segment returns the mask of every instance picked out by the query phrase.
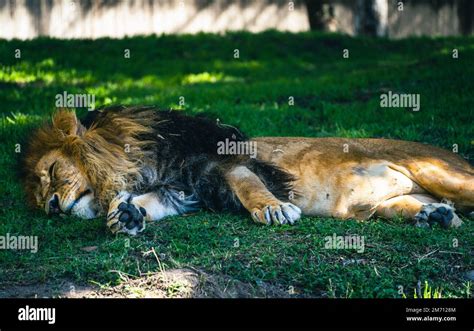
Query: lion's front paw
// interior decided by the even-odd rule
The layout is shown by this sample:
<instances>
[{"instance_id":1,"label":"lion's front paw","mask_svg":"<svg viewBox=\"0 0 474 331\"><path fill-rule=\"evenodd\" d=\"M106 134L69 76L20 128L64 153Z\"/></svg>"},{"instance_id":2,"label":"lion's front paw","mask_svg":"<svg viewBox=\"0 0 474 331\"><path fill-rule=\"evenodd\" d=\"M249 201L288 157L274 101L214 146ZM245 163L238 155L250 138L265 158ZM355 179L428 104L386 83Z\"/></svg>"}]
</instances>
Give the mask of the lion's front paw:
<instances>
[{"instance_id":1,"label":"lion's front paw","mask_svg":"<svg viewBox=\"0 0 474 331\"><path fill-rule=\"evenodd\" d=\"M115 206L110 209L107 218L107 225L112 233L126 233L134 236L145 229L145 225L144 216L146 216L146 211L141 207L133 205L132 195L123 195L118 197L111 205Z\"/></svg>"},{"instance_id":2,"label":"lion's front paw","mask_svg":"<svg viewBox=\"0 0 474 331\"><path fill-rule=\"evenodd\" d=\"M267 205L262 208L256 208L251 211L252 218L255 222L267 224L269 225L272 224L276 225L289 224L293 225L301 216L301 209L293 204L289 203L284 203L280 202L280 203L271 204Z\"/></svg>"}]
</instances>

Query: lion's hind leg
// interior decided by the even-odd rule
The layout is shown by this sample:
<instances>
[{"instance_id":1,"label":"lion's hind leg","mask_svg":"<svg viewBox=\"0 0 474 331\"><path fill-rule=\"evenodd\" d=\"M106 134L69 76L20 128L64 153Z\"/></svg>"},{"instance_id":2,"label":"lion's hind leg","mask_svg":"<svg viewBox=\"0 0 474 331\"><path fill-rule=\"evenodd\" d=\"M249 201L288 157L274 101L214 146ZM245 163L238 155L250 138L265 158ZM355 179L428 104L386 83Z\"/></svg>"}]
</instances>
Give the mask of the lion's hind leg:
<instances>
[{"instance_id":1,"label":"lion's hind leg","mask_svg":"<svg viewBox=\"0 0 474 331\"><path fill-rule=\"evenodd\" d=\"M440 203L432 196L424 194L413 194L394 197L383 202L377 207L376 216L382 217L388 219L400 216L414 221L417 226L422 227L427 227L437 223L441 225L443 228L454 227L459 227L462 223L461 219L457 215L453 206L446 203Z\"/></svg>"},{"instance_id":2,"label":"lion's hind leg","mask_svg":"<svg viewBox=\"0 0 474 331\"><path fill-rule=\"evenodd\" d=\"M474 170L471 165L456 155L444 155L443 159L426 158L426 159L407 162L403 167L409 172L408 176L430 194L440 199L447 199L453 202L458 209L474 211ZM405 173L403 169L401 173Z\"/></svg>"}]
</instances>

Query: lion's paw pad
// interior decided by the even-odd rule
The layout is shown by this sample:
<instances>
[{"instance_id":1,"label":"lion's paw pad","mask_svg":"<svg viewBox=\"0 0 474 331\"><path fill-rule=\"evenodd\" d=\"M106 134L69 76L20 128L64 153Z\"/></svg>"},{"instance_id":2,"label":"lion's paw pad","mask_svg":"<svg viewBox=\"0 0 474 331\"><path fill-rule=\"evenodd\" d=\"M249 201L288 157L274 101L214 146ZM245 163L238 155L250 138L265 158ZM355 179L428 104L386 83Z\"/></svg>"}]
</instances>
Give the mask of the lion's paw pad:
<instances>
[{"instance_id":1,"label":"lion's paw pad","mask_svg":"<svg viewBox=\"0 0 474 331\"><path fill-rule=\"evenodd\" d=\"M298 207L293 204L289 203L280 203L278 204L268 205L260 209L254 209L251 214L254 221L261 223L278 225L289 224L293 225L301 216L301 211Z\"/></svg>"},{"instance_id":2,"label":"lion's paw pad","mask_svg":"<svg viewBox=\"0 0 474 331\"><path fill-rule=\"evenodd\" d=\"M447 204L441 203L435 203L429 204L423 206L419 213L415 217L417 227L427 227L432 226L437 223L444 228L454 227L458 227L463 223L460 219L455 213L453 207Z\"/></svg>"},{"instance_id":3,"label":"lion's paw pad","mask_svg":"<svg viewBox=\"0 0 474 331\"><path fill-rule=\"evenodd\" d=\"M118 206L117 210L110 213L107 218L108 220L107 224L113 233L126 233L130 235L135 235L144 230L145 228L144 216L146 216L146 212L144 208L140 207L137 208L133 203L125 202L121 202Z\"/></svg>"}]
</instances>

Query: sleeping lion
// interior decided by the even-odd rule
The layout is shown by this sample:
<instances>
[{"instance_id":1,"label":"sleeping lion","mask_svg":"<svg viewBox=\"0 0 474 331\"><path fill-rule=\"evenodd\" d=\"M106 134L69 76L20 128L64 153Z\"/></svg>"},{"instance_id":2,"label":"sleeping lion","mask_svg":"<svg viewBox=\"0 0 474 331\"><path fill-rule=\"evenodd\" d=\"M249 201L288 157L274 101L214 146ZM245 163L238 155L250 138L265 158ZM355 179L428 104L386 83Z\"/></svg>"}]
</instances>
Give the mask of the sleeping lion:
<instances>
[{"instance_id":1,"label":"sleeping lion","mask_svg":"<svg viewBox=\"0 0 474 331\"><path fill-rule=\"evenodd\" d=\"M68 214L88 219L106 215L106 223L111 232L135 235L145 229L146 221L158 220L168 216L184 214L203 209L233 212L247 211L255 222L266 224L293 224L303 215L365 220L374 216L386 218L401 216L422 227L429 227L436 223L445 228L463 224L455 211L468 213L474 210L474 168L456 154L435 147L413 142L379 139L309 138L268 137L249 140L236 128L201 117L186 116L176 111L159 111L151 107L132 107L116 106L90 112L81 124L74 112L62 110L56 113L51 124L45 125L32 135L23 164L25 189L31 203L45 210L47 214ZM224 141L227 146L256 146L256 153L235 153L236 148L219 149Z\"/></svg>"}]
</instances>

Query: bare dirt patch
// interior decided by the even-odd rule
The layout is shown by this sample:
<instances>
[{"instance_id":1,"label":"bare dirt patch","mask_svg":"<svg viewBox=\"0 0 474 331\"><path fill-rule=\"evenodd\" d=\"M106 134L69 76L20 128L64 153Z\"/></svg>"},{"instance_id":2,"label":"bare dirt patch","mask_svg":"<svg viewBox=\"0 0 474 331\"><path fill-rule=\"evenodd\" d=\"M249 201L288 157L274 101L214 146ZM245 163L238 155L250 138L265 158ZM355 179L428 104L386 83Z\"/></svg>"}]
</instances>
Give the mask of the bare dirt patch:
<instances>
[{"instance_id":1,"label":"bare dirt patch","mask_svg":"<svg viewBox=\"0 0 474 331\"><path fill-rule=\"evenodd\" d=\"M188 268L172 269L136 278L121 275L122 281L119 285L111 287L88 286L78 285L70 281L64 281L54 284L0 285L0 297L7 298L47 298L51 297L62 298L260 298L270 298L275 297L279 298L294 297L298 296L281 287L261 282L257 286L239 281L223 275L211 275L199 270Z\"/></svg>"}]
</instances>

